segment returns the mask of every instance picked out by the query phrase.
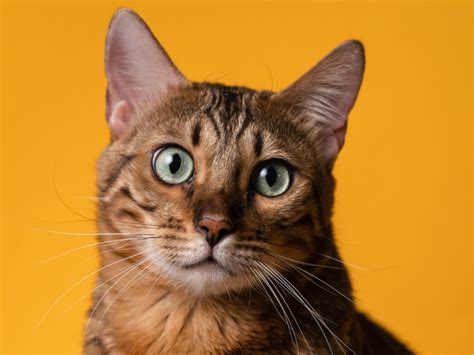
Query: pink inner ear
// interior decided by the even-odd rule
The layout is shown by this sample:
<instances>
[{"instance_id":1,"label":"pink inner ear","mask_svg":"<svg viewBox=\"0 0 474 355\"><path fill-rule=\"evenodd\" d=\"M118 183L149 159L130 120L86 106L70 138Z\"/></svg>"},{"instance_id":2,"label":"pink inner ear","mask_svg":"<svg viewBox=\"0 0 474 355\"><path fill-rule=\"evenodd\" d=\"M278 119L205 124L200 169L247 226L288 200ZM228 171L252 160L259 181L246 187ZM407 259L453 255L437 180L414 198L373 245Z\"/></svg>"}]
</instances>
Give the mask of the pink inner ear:
<instances>
[{"instance_id":1,"label":"pink inner ear","mask_svg":"<svg viewBox=\"0 0 474 355\"><path fill-rule=\"evenodd\" d=\"M333 130L335 137L337 141L338 147L338 151L341 150L344 144L345 140L345 136L347 128L347 120L342 126L334 130Z\"/></svg>"},{"instance_id":2,"label":"pink inner ear","mask_svg":"<svg viewBox=\"0 0 474 355\"><path fill-rule=\"evenodd\" d=\"M131 120L130 119L131 114L129 104L125 101L119 101L115 106L111 115L108 120L108 124L112 134L113 139L119 138L121 136L126 132Z\"/></svg>"},{"instance_id":3,"label":"pink inner ear","mask_svg":"<svg viewBox=\"0 0 474 355\"><path fill-rule=\"evenodd\" d=\"M342 148L344 144L347 127L347 120L345 124L338 128L329 130L323 139L322 144L322 156L329 161L333 161L336 157L339 152Z\"/></svg>"},{"instance_id":4,"label":"pink inner ear","mask_svg":"<svg viewBox=\"0 0 474 355\"><path fill-rule=\"evenodd\" d=\"M335 49L294 83L277 96L281 100L296 106L301 109L306 118L306 123L309 129L313 129L315 135L320 136L321 145L319 149L327 160L333 161L344 144L348 116L355 102L361 84L365 66L365 61L363 45L358 40L351 40L343 43ZM314 126L319 128L314 130Z\"/></svg>"},{"instance_id":5,"label":"pink inner ear","mask_svg":"<svg viewBox=\"0 0 474 355\"><path fill-rule=\"evenodd\" d=\"M137 108L149 103L158 101L166 96L170 88L188 84L188 82L172 62L165 51L155 38L143 20L133 11L126 9L121 9L116 12L110 24L106 42L105 59L105 66L108 83L107 88L107 106L106 113L113 140L124 135L126 129L130 127Z\"/></svg>"}]
</instances>

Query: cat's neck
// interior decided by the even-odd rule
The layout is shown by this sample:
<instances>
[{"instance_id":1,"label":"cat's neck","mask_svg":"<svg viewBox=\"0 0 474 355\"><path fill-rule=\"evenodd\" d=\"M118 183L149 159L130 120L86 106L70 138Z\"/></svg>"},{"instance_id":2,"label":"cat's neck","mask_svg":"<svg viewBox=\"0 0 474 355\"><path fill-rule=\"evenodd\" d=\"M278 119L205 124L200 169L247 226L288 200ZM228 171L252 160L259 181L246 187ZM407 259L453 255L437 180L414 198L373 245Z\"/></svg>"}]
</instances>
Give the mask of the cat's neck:
<instances>
[{"instance_id":1,"label":"cat's neck","mask_svg":"<svg viewBox=\"0 0 474 355\"><path fill-rule=\"evenodd\" d=\"M166 280L160 280L150 274L137 281L143 274L142 270L137 269L115 284L104 283L110 276L104 269L98 283L103 283L98 292L103 299L99 307L101 316L98 326L110 340L110 344L124 353L217 353L239 348L244 344L248 349L254 344L263 344L255 340L268 338L268 334L275 334L274 342L281 342L277 347L288 348L291 344L286 324L280 317L295 317L298 321L303 333L313 333L317 323L314 319L320 312L322 317L329 317L324 307L333 302L338 302L341 307L338 315L332 309L330 318L333 323L342 324L352 305L339 297L331 290L324 290L324 284L317 287L307 279L288 276L297 291L290 291L270 284L259 291L249 289L236 293L199 297L183 290L172 287ZM318 274L319 279L332 279L331 284L343 293L350 291L350 285L334 284L334 280L346 279L345 270L329 268ZM111 254L106 262L110 264L116 261ZM110 273L117 272L109 268ZM264 351L259 348L254 351ZM328 303L329 298L334 300Z\"/></svg>"},{"instance_id":2,"label":"cat's neck","mask_svg":"<svg viewBox=\"0 0 474 355\"><path fill-rule=\"evenodd\" d=\"M254 292L247 294L248 298L245 301L243 295L227 295L220 297L197 297L178 289L174 289L164 286L154 285L152 290L150 282L145 282L141 285L128 291L125 297L120 297L114 301L115 292L111 292L104 301L104 307L109 307L103 321L104 326L111 327L111 342L124 353L217 353L237 348L242 344L251 343L255 337L264 337L267 333L268 328L259 326L263 308L266 304L260 296Z\"/></svg>"}]
</instances>

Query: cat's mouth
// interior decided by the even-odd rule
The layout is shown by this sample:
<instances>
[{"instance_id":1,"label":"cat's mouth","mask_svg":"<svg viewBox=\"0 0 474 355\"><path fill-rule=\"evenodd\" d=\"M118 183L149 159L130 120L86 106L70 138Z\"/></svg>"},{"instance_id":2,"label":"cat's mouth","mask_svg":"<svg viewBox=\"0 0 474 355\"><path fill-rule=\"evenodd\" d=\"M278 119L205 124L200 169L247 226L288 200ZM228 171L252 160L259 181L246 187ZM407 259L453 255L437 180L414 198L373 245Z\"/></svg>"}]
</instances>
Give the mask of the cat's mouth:
<instances>
[{"instance_id":1,"label":"cat's mouth","mask_svg":"<svg viewBox=\"0 0 474 355\"><path fill-rule=\"evenodd\" d=\"M205 268L209 269L216 268L226 272L226 273L230 273L230 271L221 264L211 255L195 263L187 265L184 266L185 269L190 269Z\"/></svg>"},{"instance_id":2,"label":"cat's mouth","mask_svg":"<svg viewBox=\"0 0 474 355\"><path fill-rule=\"evenodd\" d=\"M183 266L187 269L189 269L197 267L204 265L211 265L220 266L218 262L216 261L212 255L205 258L195 263L188 265Z\"/></svg>"}]
</instances>

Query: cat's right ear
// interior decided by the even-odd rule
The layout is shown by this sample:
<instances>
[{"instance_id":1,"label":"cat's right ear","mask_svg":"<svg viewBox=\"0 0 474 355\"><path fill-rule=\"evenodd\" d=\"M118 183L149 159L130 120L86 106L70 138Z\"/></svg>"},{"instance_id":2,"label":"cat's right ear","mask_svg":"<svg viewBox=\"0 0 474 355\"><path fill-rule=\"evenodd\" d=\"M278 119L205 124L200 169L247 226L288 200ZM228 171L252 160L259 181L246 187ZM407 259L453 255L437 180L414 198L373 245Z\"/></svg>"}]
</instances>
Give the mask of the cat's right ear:
<instances>
[{"instance_id":1,"label":"cat's right ear","mask_svg":"<svg viewBox=\"0 0 474 355\"><path fill-rule=\"evenodd\" d=\"M305 128L310 135L318 141L318 151L322 159L332 165L344 143L347 126L348 116L356 100L362 82L365 65L365 59L364 48L361 42L356 40L349 40L341 44L295 82L283 91L275 95L274 99L288 103L293 109L293 114L296 113L298 124Z\"/></svg>"},{"instance_id":2,"label":"cat's right ear","mask_svg":"<svg viewBox=\"0 0 474 355\"><path fill-rule=\"evenodd\" d=\"M119 138L127 131L134 113L137 109L152 100L158 100L164 96L170 88L187 85L188 81L175 66L163 48L156 39L144 21L134 12L128 9L121 9L115 13L110 23L106 41L105 58L105 69L108 82L107 88L106 111L107 122L110 129L113 140Z\"/></svg>"}]
</instances>

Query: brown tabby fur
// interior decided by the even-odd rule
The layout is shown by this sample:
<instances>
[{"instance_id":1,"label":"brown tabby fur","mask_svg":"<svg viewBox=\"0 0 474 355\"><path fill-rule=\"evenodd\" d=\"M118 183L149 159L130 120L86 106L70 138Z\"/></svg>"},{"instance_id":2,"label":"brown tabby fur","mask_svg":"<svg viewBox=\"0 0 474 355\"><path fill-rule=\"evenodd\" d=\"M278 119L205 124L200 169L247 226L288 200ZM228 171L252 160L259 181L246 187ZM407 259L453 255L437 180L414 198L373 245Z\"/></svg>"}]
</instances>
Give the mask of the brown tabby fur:
<instances>
[{"instance_id":1,"label":"brown tabby fur","mask_svg":"<svg viewBox=\"0 0 474 355\"><path fill-rule=\"evenodd\" d=\"M216 354L239 353L283 354L410 354L409 350L388 333L357 311L352 300L351 285L334 243L331 220L335 182L331 172L332 163L321 161L317 143L299 122L300 112L273 93L207 83L195 83L174 89L158 102L150 102L134 113L132 127L124 136L112 142L104 151L98 162L98 211L101 266L84 340L84 354ZM218 213L227 215L235 224L234 242L227 252L228 265L234 270L227 282L188 287L185 264L186 258L194 249L196 218L204 213ZM150 166L151 155L158 147L169 143L178 144L189 152L195 163L195 176L188 184L169 186L158 181ZM274 198L266 198L249 189L248 182L256 163L274 157L284 159L294 167L294 176L289 192ZM182 268L178 276L159 271L150 259L152 252ZM277 270L286 279L268 276L262 264ZM286 310L293 333L284 322L282 308ZM294 285L297 295L282 286L286 283ZM266 274L264 287L257 279ZM304 297L307 306L297 300Z\"/></svg>"}]
</instances>

